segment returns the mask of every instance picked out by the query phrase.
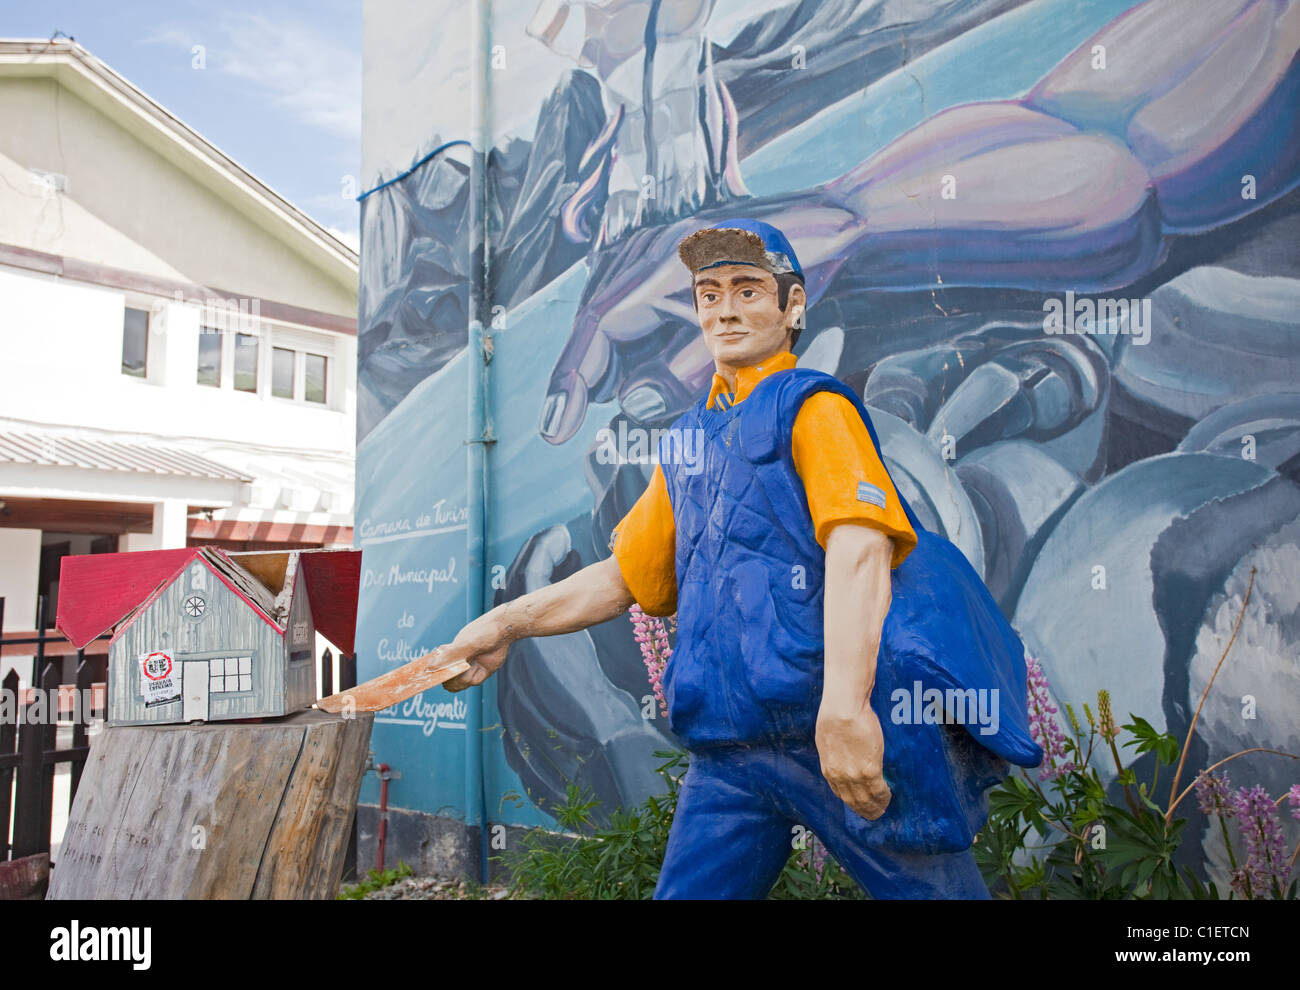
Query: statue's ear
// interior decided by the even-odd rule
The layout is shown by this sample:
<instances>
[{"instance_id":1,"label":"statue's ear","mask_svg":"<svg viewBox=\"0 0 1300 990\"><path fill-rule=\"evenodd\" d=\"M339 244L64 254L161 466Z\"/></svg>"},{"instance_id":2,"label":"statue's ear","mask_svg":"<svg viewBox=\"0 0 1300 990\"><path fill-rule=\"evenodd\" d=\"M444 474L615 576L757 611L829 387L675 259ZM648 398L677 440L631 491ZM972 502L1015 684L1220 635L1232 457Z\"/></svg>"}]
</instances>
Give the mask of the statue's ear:
<instances>
[{"instance_id":1,"label":"statue's ear","mask_svg":"<svg viewBox=\"0 0 1300 990\"><path fill-rule=\"evenodd\" d=\"M790 286L787 299L787 310L791 315L792 320L791 325L792 329L801 330L806 327L806 293L803 286L796 282Z\"/></svg>"}]
</instances>

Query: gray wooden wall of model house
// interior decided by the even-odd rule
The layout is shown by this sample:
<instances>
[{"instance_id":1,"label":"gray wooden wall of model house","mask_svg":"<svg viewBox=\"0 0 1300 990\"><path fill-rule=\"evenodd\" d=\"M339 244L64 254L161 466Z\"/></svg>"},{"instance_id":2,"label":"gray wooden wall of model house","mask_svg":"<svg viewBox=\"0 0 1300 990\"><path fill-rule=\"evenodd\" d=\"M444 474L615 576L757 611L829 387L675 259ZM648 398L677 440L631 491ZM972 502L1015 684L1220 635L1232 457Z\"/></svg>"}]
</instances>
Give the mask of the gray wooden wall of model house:
<instances>
[{"instance_id":1,"label":"gray wooden wall of model house","mask_svg":"<svg viewBox=\"0 0 1300 990\"><path fill-rule=\"evenodd\" d=\"M286 653L285 676L285 705L288 712L311 706L317 699L314 620L311 612L306 577L302 569L300 557L292 562L295 569L294 585L283 647Z\"/></svg>"},{"instance_id":2,"label":"gray wooden wall of model house","mask_svg":"<svg viewBox=\"0 0 1300 990\"><path fill-rule=\"evenodd\" d=\"M203 563L195 559L157 598L142 611L110 647L110 677L109 720L114 724L146 724L181 721L182 700L146 709L141 693L140 655L162 650L170 654L177 666L191 660L251 656L251 691L209 695L209 720L285 714L285 685L284 638L255 609L233 592ZM202 615L186 615L185 601L195 595L204 600Z\"/></svg>"}]
</instances>

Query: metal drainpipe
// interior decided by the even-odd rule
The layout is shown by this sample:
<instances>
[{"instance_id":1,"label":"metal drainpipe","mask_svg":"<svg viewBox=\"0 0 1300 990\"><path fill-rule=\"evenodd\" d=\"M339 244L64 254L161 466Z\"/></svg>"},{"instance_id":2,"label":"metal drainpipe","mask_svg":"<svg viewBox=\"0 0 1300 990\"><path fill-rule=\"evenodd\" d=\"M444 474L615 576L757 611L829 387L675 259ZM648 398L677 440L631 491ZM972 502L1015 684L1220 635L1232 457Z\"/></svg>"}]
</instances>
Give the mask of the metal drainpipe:
<instances>
[{"instance_id":1,"label":"metal drainpipe","mask_svg":"<svg viewBox=\"0 0 1300 990\"><path fill-rule=\"evenodd\" d=\"M488 483L487 447L494 442L489 404L489 367L493 351L490 331L489 215L487 199L487 155L491 146L489 68L490 34L490 0L474 0L472 49L474 62L471 83L471 158L469 215L470 279L470 303L467 363L468 383L467 496L467 559L468 583L467 620L473 620L486 610L487 487ZM488 843L484 781L483 687L468 689L465 779L465 805L468 819L476 818L480 831L479 881L488 882Z\"/></svg>"},{"instance_id":2,"label":"metal drainpipe","mask_svg":"<svg viewBox=\"0 0 1300 990\"><path fill-rule=\"evenodd\" d=\"M381 762L376 769L381 781L380 817L377 840L377 869L381 874L384 870L386 837L388 819L388 800L389 782L392 777L390 765Z\"/></svg>"}]
</instances>

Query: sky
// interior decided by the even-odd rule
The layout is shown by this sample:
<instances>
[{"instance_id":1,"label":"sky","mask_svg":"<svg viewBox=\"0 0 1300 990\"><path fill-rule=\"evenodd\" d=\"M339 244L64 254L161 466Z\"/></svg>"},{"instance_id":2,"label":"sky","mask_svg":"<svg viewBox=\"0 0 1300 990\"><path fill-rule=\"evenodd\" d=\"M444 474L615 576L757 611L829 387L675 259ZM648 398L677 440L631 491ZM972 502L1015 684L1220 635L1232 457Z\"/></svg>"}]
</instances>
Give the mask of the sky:
<instances>
[{"instance_id":1,"label":"sky","mask_svg":"<svg viewBox=\"0 0 1300 990\"><path fill-rule=\"evenodd\" d=\"M362 0L94 0L0 0L0 37L48 39L58 30L69 36L271 188L355 248L357 244L361 124Z\"/></svg>"}]
</instances>

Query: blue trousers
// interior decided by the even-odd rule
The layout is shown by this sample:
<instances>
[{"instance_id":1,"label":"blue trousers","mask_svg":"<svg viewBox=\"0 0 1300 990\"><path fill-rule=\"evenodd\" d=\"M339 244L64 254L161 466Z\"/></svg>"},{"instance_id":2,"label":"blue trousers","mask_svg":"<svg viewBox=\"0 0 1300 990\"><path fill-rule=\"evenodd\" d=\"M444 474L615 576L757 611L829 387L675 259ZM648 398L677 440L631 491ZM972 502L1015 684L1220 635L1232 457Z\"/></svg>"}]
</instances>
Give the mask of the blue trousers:
<instances>
[{"instance_id":1,"label":"blue trousers","mask_svg":"<svg viewBox=\"0 0 1300 990\"><path fill-rule=\"evenodd\" d=\"M811 741L763 745L735 745L693 751L681 789L655 897L659 899L753 899L766 897L791 853L799 825L815 834L835 860L875 899L933 898L986 899L990 896L971 851L937 854L886 853L865 847L849 825L850 810L822 777L815 743Z\"/></svg>"}]
</instances>

